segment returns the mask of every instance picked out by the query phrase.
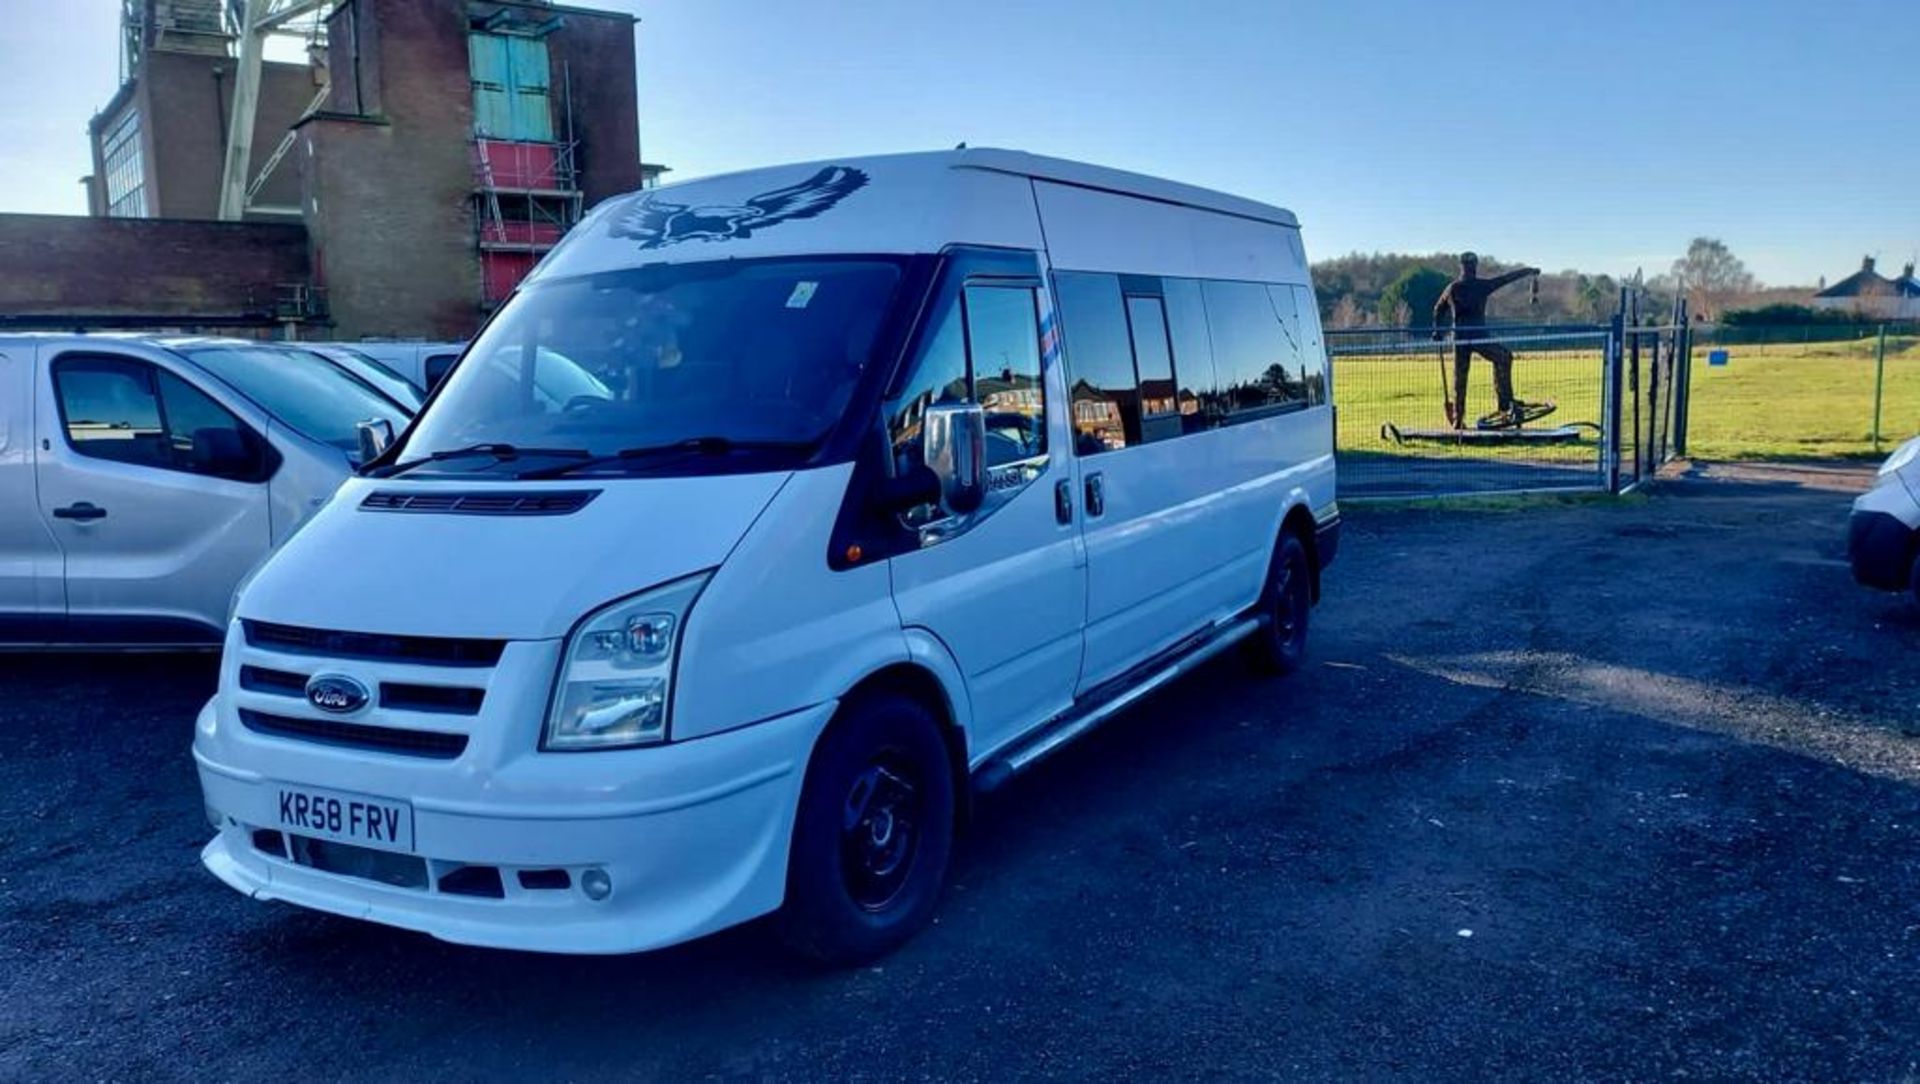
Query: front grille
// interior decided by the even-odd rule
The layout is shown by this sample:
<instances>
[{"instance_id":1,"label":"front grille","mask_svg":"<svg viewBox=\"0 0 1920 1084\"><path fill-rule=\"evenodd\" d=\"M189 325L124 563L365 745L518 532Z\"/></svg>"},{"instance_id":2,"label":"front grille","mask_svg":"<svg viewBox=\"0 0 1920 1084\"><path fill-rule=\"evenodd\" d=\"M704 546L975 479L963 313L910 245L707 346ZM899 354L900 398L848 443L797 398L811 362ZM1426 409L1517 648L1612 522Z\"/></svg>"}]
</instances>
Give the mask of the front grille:
<instances>
[{"instance_id":1,"label":"front grille","mask_svg":"<svg viewBox=\"0 0 1920 1084\"><path fill-rule=\"evenodd\" d=\"M307 675L249 665L241 668L239 675L239 683L242 689L285 696L304 698Z\"/></svg>"},{"instance_id":2,"label":"front grille","mask_svg":"<svg viewBox=\"0 0 1920 1084\"><path fill-rule=\"evenodd\" d=\"M315 629L243 619L243 629L248 645L282 653L377 661L395 661L466 667L487 667L497 665L506 641L496 640L412 636Z\"/></svg>"},{"instance_id":3,"label":"front grille","mask_svg":"<svg viewBox=\"0 0 1920 1084\"><path fill-rule=\"evenodd\" d=\"M467 735L393 728L346 722L281 716L242 708L238 712L241 723L254 732L269 736L365 750L436 759L454 759L461 755L468 743Z\"/></svg>"},{"instance_id":4,"label":"front grille","mask_svg":"<svg viewBox=\"0 0 1920 1084\"><path fill-rule=\"evenodd\" d=\"M327 873L367 880L398 887L420 890L428 887L428 867L425 860L416 856L378 850L345 843L298 835L290 835L290 852L293 862Z\"/></svg>"},{"instance_id":5,"label":"front grille","mask_svg":"<svg viewBox=\"0 0 1920 1084\"><path fill-rule=\"evenodd\" d=\"M537 490L522 492L501 492L375 491L362 500L360 508L366 511L441 514L515 516L566 515L578 511L600 494L598 490Z\"/></svg>"},{"instance_id":6,"label":"front grille","mask_svg":"<svg viewBox=\"0 0 1920 1084\"><path fill-rule=\"evenodd\" d=\"M382 683L380 687L380 706L386 709L457 715L476 715L480 710L486 691L482 688L456 687L400 683Z\"/></svg>"}]
</instances>

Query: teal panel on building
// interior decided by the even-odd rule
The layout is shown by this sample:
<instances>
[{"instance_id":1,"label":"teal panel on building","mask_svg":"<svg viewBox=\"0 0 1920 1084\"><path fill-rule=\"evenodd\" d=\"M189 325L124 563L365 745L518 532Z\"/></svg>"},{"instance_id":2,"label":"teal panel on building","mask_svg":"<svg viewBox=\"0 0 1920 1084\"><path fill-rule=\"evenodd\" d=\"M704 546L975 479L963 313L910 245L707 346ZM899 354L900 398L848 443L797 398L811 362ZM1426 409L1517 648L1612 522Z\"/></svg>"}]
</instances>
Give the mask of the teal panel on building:
<instances>
[{"instance_id":1,"label":"teal panel on building","mask_svg":"<svg viewBox=\"0 0 1920 1084\"><path fill-rule=\"evenodd\" d=\"M553 141L550 58L544 39L475 32L469 35L470 73L474 91L476 135L490 138L532 141Z\"/></svg>"}]
</instances>

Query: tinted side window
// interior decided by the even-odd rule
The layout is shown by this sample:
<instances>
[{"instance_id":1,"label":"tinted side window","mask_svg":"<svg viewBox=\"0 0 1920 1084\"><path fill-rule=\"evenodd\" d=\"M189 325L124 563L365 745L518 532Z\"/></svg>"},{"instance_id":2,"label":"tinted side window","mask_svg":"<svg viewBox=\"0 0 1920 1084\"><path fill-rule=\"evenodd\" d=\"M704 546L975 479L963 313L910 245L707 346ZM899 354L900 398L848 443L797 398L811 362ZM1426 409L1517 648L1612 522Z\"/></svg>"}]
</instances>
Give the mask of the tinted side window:
<instances>
[{"instance_id":1,"label":"tinted side window","mask_svg":"<svg viewBox=\"0 0 1920 1084\"><path fill-rule=\"evenodd\" d=\"M1306 355L1309 400L1312 405L1323 405L1328 401L1329 361L1325 348L1317 306L1308 287L1295 285L1291 287L1301 328L1302 345Z\"/></svg>"},{"instance_id":2,"label":"tinted side window","mask_svg":"<svg viewBox=\"0 0 1920 1084\"><path fill-rule=\"evenodd\" d=\"M1181 434L1173 359L1164 304L1159 296L1132 295L1125 299L1140 390L1143 439L1147 441L1167 439Z\"/></svg>"},{"instance_id":3,"label":"tinted side window","mask_svg":"<svg viewBox=\"0 0 1920 1084\"><path fill-rule=\"evenodd\" d=\"M427 389L430 391L440 383L453 366L459 355L454 354L437 354L425 359L423 366Z\"/></svg>"},{"instance_id":4,"label":"tinted side window","mask_svg":"<svg viewBox=\"0 0 1920 1084\"><path fill-rule=\"evenodd\" d=\"M1285 340L1286 353L1282 365L1288 375L1287 387L1304 403L1311 403L1310 372L1312 366L1306 349L1302 321L1292 286L1269 284L1267 288L1274 312L1279 321Z\"/></svg>"},{"instance_id":5,"label":"tinted side window","mask_svg":"<svg viewBox=\"0 0 1920 1084\"><path fill-rule=\"evenodd\" d=\"M912 467L924 464L922 421L928 407L941 403L963 403L969 398L964 334L959 306L953 305L947 312L910 367L900 390L883 408L896 477L903 477Z\"/></svg>"},{"instance_id":6,"label":"tinted side window","mask_svg":"<svg viewBox=\"0 0 1920 1084\"><path fill-rule=\"evenodd\" d=\"M975 398L986 411L986 465L994 467L1045 453L1045 407L1043 394L1035 291L1029 287L974 286L965 291L967 338L975 385Z\"/></svg>"},{"instance_id":7,"label":"tinted side window","mask_svg":"<svg viewBox=\"0 0 1920 1084\"><path fill-rule=\"evenodd\" d=\"M271 453L262 439L225 408L182 379L146 363L126 358L65 358L55 363L53 374L70 445L82 455L144 466L246 481L258 481L270 473Z\"/></svg>"},{"instance_id":8,"label":"tinted side window","mask_svg":"<svg viewBox=\"0 0 1920 1084\"><path fill-rule=\"evenodd\" d=\"M1141 442L1140 402L1126 317L1117 276L1063 271L1055 276L1056 301L1064 336L1076 452L1083 455L1118 449Z\"/></svg>"},{"instance_id":9,"label":"tinted side window","mask_svg":"<svg viewBox=\"0 0 1920 1084\"><path fill-rule=\"evenodd\" d=\"M1176 367L1178 406L1185 432L1193 432L1216 425L1226 409L1220 399L1215 379L1213 354L1200 282L1192 279L1164 279L1162 284Z\"/></svg>"},{"instance_id":10,"label":"tinted side window","mask_svg":"<svg viewBox=\"0 0 1920 1084\"><path fill-rule=\"evenodd\" d=\"M270 473L267 461L269 453L263 440L231 413L196 388L169 372L156 372L174 469L240 481L260 481Z\"/></svg>"},{"instance_id":11,"label":"tinted side window","mask_svg":"<svg viewBox=\"0 0 1920 1084\"><path fill-rule=\"evenodd\" d=\"M57 360L52 371L68 442L77 453L91 457L158 468L172 468L174 458L162 423L151 365L116 358L78 358Z\"/></svg>"},{"instance_id":12,"label":"tinted side window","mask_svg":"<svg viewBox=\"0 0 1920 1084\"><path fill-rule=\"evenodd\" d=\"M1304 407L1306 398L1298 346L1266 286L1254 283L1208 281L1202 284L1219 383L1229 414L1238 415ZM1287 309L1292 309L1291 294L1287 295Z\"/></svg>"}]
</instances>

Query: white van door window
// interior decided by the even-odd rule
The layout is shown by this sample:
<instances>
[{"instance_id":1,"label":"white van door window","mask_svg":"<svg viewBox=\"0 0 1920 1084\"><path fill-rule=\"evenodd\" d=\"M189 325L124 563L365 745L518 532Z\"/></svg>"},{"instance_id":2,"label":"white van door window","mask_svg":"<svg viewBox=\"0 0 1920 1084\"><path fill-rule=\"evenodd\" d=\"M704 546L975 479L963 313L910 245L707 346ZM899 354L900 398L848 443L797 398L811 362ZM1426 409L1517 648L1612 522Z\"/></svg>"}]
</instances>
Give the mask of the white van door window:
<instances>
[{"instance_id":1,"label":"white van door window","mask_svg":"<svg viewBox=\"0 0 1920 1084\"><path fill-rule=\"evenodd\" d=\"M987 416L986 463L991 470L1043 455L1046 451L1044 394L1042 386L1035 290L1028 287L974 286L964 292L968 342L976 395Z\"/></svg>"},{"instance_id":2,"label":"white van door window","mask_svg":"<svg viewBox=\"0 0 1920 1084\"><path fill-rule=\"evenodd\" d=\"M976 284L966 287L960 300L944 314L897 392L883 408L897 478L924 464L922 421L929 407L944 403L978 402L986 414L986 462L989 472L989 497L976 519L1038 476L1046 464L1046 409L1035 289L1029 286ZM920 526L943 518L943 510L928 505L904 516L910 526Z\"/></svg>"}]
</instances>

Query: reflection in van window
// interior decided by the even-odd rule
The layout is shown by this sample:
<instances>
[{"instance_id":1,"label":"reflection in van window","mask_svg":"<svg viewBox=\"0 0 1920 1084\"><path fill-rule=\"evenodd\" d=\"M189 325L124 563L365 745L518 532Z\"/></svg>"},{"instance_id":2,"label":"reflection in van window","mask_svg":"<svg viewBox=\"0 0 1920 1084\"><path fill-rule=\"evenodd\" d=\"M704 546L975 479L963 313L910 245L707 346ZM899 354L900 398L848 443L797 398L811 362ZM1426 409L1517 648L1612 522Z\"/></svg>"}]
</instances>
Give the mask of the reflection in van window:
<instances>
[{"instance_id":1,"label":"reflection in van window","mask_svg":"<svg viewBox=\"0 0 1920 1084\"><path fill-rule=\"evenodd\" d=\"M925 464L922 421L929 406L945 403L965 403L971 395L968 377L964 335L958 306L952 306L943 316L937 330L928 336L899 392L883 406L896 477L904 477L913 467Z\"/></svg>"},{"instance_id":2,"label":"reflection in van window","mask_svg":"<svg viewBox=\"0 0 1920 1084\"><path fill-rule=\"evenodd\" d=\"M1301 370L1301 355L1293 332L1266 286L1258 283L1209 281L1202 284L1219 383L1227 413L1255 415L1306 406L1306 391ZM1286 293L1288 310L1292 307L1291 295Z\"/></svg>"},{"instance_id":3,"label":"reflection in van window","mask_svg":"<svg viewBox=\"0 0 1920 1084\"><path fill-rule=\"evenodd\" d=\"M184 351L194 362L300 434L353 455L358 451L358 422L385 419L397 431L407 426L407 414L372 386L344 372L327 360L306 350L264 345L202 347Z\"/></svg>"},{"instance_id":4,"label":"reflection in van window","mask_svg":"<svg viewBox=\"0 0 1920 1084\"><path fill-rule=\"evenodd\" d=\"M1056 300L1064 335L1076 453L1084 455L1119 449L1141 441L1139 396L1126 318L1117 277L1111 274L1060 272L1055 275Z\"/></svg>"},{"instance_id":5,"label":"reflection in van window","mask_svg":"<svg viewBox=\"0 0 1920 1084\"><path fill-rule=\"evenodd\" d=\"M262 439L231 413L201 391L171 373L160 371L157 375L175 467L180 470L238 481L262 481L267 473L267 450Z\"/></svg>"},{"instance_id":6,"label":"reflection in van window","mask_svg":"<svg viewBox=\"0 0 1920 1084\"><path fill-rule=\"evenodd\" d=\"M1213 354L1199 280L1168 278L1161 280L1177 371L1179 410L1185 434L1218 425L1220 420L1216 411L1219 405L1215 384Z\"/></svg>"},{"instance_id":7,"label":"reflection in van window","mask_svg":"<svg viewBox=\"0 0 1920 1084\"><path fill-rule=\"evenodd\" d=\"M161 422L159 403L152 381L152 368L145 363L103 357L62 359L54 367L54 381L64 417L68 441L75 451L92 457L158 468L172 468L172 454Z\"/></svg>"},{"instance_id":8,"label":"reflection in van window","mask_svg":"<svg viewBox=\"0 0 1920 1084\"><path fill-rule=\"evenodd\" d=\"M1173 358L1170 345L1164 305L1160 297L1136 295L1127 297L1127 311L1140 387L1143 439L1147 441L1161 440L1181 435L1182 427L1179 421Z\"/></svg>"},{"instance_id":9,"label":"reflection in van window","mask_svg":"<svg viewBox=\"0 0 1920 1084\"><path fill-rule=\"evenodd\" d=\"M975 397L986 413L986 464L991 468L1045 453L1045 407L1042 387L1035 291L1028 287L971 286L965 291L968 341L975 383Z\"/></svg>"},{"instance_id":10,"label":"reflection in van window","mask_svg":"<svg viewBox=\"0 0 1920 1084\"><path fill-rule=\"evenodd\" d=\"M597 456L709 436L737 443L813 443L824 437L844 412L898 284L899 268L891 261L806 258L651 266L534 284L515 295L468 351L470 361L455 368L407 439L406 456L416 457L485 442L580 450Z\"/></svg>"},{"instance_id":11,"label":"reflection in van window","mask_svg":"<svg viewBox=\"0 0 1920 1084\"><path fill-rule=\"evenodd\" d=\"M1302 346L1306 355L1306 368L1309 399L1312 405L1323 405L1327 402L1328 362L1317 306L1309 288L1295 284L1292 289L1301 332Z\"/></svg>"}]
</instances>

